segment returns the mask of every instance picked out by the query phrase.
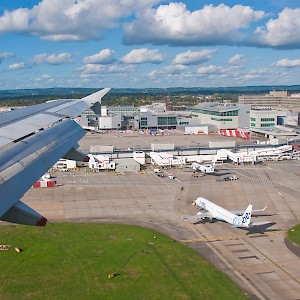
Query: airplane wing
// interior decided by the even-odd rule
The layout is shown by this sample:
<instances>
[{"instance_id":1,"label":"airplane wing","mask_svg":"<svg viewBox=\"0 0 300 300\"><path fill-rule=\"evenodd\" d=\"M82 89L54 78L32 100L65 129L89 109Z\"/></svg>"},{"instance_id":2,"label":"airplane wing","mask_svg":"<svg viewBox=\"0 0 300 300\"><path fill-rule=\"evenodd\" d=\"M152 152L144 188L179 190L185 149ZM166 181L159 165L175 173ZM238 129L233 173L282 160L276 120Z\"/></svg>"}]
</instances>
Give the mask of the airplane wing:
<instances>
[{"instance_id":1,"label":"airplane wing","mask_svg":"<svg viewBox=\"0 0 300 300\"><path fill-rule=\"evenodd\" d=\"M208 213L201 213L201 212L193 216L185 216L181 218L184 220L193 220L198 219L211 218L212 216Z\"/></svg>"},{"instance_id":2,"label":"airplane wing","mask_svg":"<svg viewBox=\"0 0 300 300\"><path fill-rule=\"evenodd\" d=\"M244 212L244 210L231 210L230 212L237 215L242 215ZM266 210L267 206L266 206L262 209L256 209L252 210L252 214L254 212L262 212Z\"/></svg>"},{"instance_id":3,"label":"airplane wing","mask_svg":"<svg viewBox=\"0 0 300 300\"><path fill-rule=\"evenodd\" d=\"M1 113L0 122L0 220L10 222L29 225L45 226L48 220L19 200L31 186L57 162L62 157L73 159L85 159L85 155L75 150L78 146L77 142L84 136L85 132L76 122L70 119L78 116L87 108L96 106L101 99L110 89L106 88L79 100L70 99L66 100L56 100L41 104L16 110L9 112Z\"/></svg>"}]
</instances>

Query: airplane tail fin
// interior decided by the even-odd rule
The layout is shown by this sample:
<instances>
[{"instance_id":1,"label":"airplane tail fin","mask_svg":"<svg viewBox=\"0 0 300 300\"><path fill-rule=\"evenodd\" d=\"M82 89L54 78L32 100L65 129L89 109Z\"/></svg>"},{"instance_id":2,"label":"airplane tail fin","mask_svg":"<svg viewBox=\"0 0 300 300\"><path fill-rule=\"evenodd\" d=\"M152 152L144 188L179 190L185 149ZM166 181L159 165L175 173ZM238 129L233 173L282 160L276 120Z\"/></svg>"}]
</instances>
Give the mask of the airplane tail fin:
<instances>
[{"instance_id":1,"label":"airplane tail fin","mask_svg":"<svg viewBox=\"0 0 300 300\"><path fill-rule=\"evenodd\" d=\"M249 227L251 216L252 209L252 205L250 204L249 204L244 213L242 216L242 226L245 227Z\"/></svg>"}]
</instances>

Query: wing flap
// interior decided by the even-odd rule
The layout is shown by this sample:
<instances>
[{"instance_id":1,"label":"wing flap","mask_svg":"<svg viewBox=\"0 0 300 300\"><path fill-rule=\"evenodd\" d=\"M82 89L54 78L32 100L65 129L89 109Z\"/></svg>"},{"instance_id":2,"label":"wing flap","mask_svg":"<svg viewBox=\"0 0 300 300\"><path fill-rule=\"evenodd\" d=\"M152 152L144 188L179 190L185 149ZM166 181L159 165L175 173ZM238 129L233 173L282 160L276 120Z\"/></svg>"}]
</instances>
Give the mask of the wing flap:
<instances>
[{"instance_id":1,"label":"wing flap","mask_svg":"<svg viewBox=\"0 0 300 300\"><path fill-rule=\"evenodd\" d=\"M9 209L1 218L2 221L27 225L45 226L47 221L47 219L25 204L21 201L19 201Z\"/></svg>"}]
</instances>

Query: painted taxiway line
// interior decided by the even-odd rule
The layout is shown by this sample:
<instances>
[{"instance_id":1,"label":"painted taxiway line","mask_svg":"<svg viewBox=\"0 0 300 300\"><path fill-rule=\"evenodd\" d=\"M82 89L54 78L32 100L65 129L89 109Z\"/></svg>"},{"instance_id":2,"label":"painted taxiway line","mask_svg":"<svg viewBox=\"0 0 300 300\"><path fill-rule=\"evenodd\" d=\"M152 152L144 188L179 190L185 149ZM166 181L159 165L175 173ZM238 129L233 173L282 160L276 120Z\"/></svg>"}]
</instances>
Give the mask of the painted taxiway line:
<instances>
[{"instance_id":1,"label":"painted taxiway line","mask_svg":"<svg viewBox=\"0 0 300 300\"><path fill-rule=\"evenodd\" d=\"M273 232L257 233L248 234L234 235L223 236L213 237L207 237L195 239L185 240L181 240L182 243L205 242L220 241L225 240L238 239L242 239L252 237L266 236L270 235L279 234L284 234L287 232L285 231L271 231Z\"/></svg>"}]
</instances>

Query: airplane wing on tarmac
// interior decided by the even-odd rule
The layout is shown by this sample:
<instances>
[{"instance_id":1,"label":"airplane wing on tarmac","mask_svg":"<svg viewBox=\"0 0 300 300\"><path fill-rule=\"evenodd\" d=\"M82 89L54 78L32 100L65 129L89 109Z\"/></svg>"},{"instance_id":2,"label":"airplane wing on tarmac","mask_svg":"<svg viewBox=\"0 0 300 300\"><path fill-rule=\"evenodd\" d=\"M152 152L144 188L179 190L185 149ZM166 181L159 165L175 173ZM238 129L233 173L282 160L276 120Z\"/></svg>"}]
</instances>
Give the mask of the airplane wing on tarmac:
<instances>
[{"instance_id":1,"label":"airplane wing on tarmac","mask_svg":"<svg viewBox=\"0 0 300 300\"><path fill-rule=\"evenodd\" d=\"M15 223L28 225L45 226L48 220L19 200L33 184L38 180L62 157L70 159L83 160L87 159L85 155L76 150L78 146L77 142L85 135L85 132L79 124L72 120L89 107L93 108L111 88L106 88L81 99L54 100L41 104L0 114L0 220Z\"/></svg>"},{"instance_id":2,"label":"airplane wing on tarmac","mask_svg":"<svg viewBox=\"0 0 300 300\"><path fill-rule=\"evenodd\" d=\"M212 214L208 213L210 212L205 213L201 212L199 212L195 215L191 216L183 216L182 219L185 220L190 220L203 219L208 218L212 219L213 218Z\"/></svg>"},{"instance_id":3,"label":"airplane wing on tarmac","mask_svg":"<svg viewBox=\"0 0 300 300\"><path fill-rule=\"evenodd\" d=\"M244 210L230 210L230 212L232 212L234 214L238 215L242 215L244 212ZM260 212L264 212L266 210L267 206L266 206L262 209L254 209L253 208L252 213Z\"/></svg>"}]
</instances>

